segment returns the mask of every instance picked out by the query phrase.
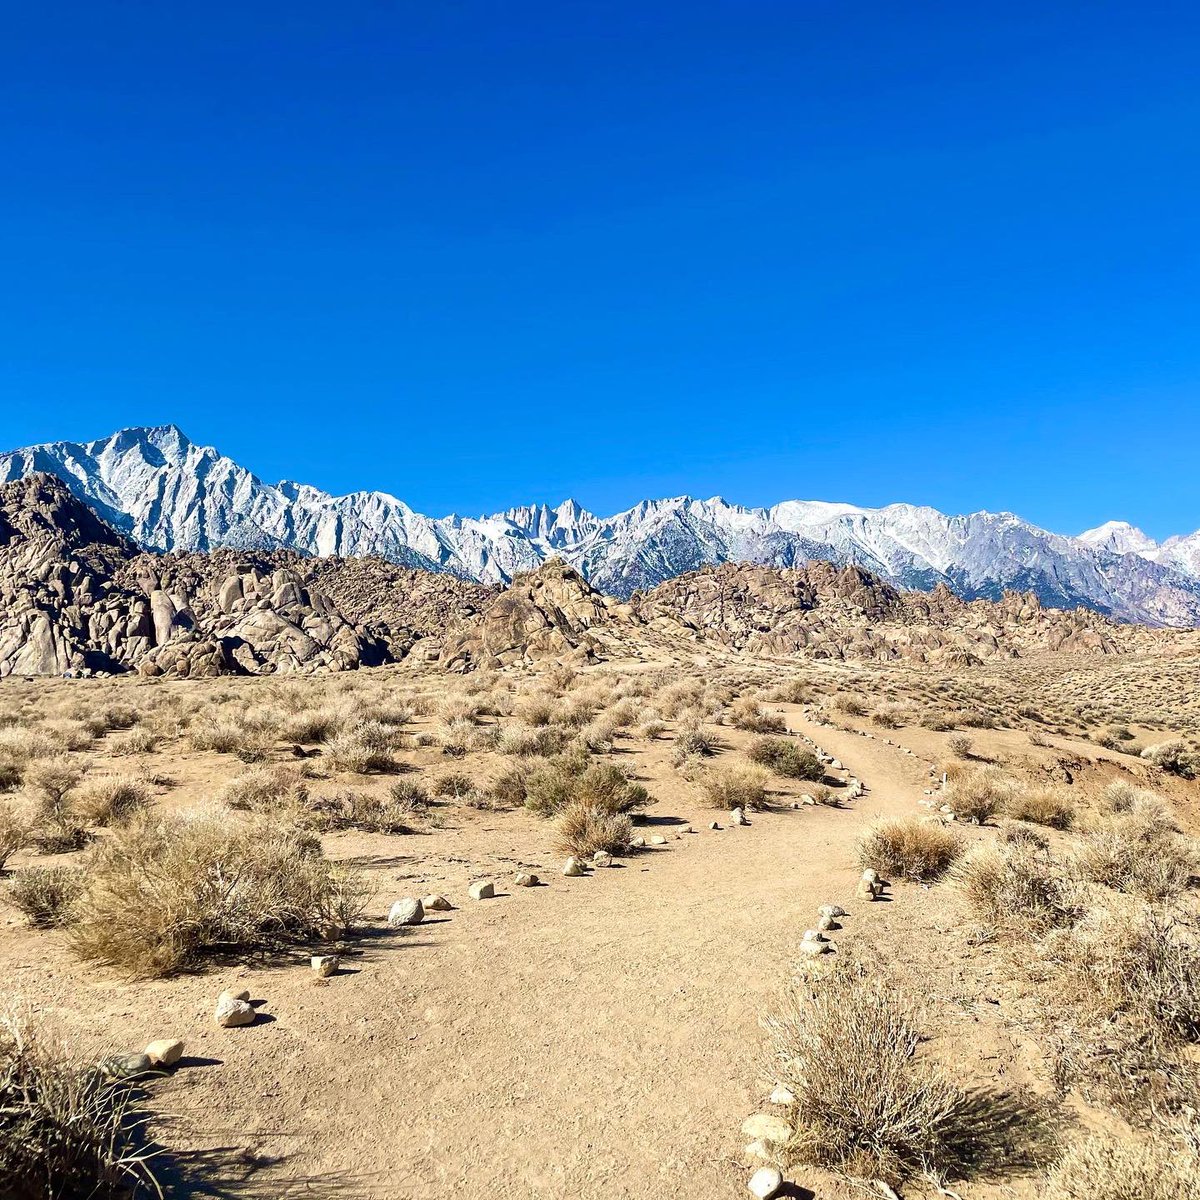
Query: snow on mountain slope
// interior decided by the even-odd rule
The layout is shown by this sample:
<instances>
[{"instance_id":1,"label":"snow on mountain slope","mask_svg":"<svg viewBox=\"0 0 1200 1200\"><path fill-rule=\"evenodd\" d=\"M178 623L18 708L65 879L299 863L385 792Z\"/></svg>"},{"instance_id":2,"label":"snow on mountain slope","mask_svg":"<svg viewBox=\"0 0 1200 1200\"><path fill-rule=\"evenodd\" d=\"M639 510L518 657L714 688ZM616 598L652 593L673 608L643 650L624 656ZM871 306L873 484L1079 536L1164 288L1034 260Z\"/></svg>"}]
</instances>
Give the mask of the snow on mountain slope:
<instances>
[{"instance_id":1,"label":"snow on mountain slope","mask_svg":"<svg viewBox=\"0 0 1200 1200\"><path fill-rule=\"evenodd\" d=\"M312 555L377 555L402 564L452 572L486 582L502 582L556 554L576 566L595 587L623 597L705 564L738 560L785 567L812 558L861 566L902 587L929 589L943 581L965 598L997 598L1007 588L1031 590L1047 605L1090 607L1122 619L1177 625L1200 625L1200 533L1157 545L1132 527L1114 521L1077 538L1053 534L1006 512L949 516L930 508L898 503L877 509L817 501L786 501L768 509L683 497L646 501L611 517L597 517L570 499L556 508L532 504L489 516L429 518L382 491L335 496L295 481L269 485L214 449L195 445L175 426L127 429L90 443L57 442L0 455L0 483L40 471L57 475L109 522L152 550L289 547Z\"/></svg>"},{"instance_id":2,"label":"snow on mountain slope","mask_svg":"<svg viewBox=\"0 0 1200 1200\"><path fill-rule=\"evenodd\" d=\"M1138 553L1152 560L1156 559L1156 553L1159 549L1158 544L1141 530L1124 521L1109 521L1093 529L1088 530L1077 536L1079 540L1094 548L1108 551L1115 554Z\"/></svg>"}]
</instances>

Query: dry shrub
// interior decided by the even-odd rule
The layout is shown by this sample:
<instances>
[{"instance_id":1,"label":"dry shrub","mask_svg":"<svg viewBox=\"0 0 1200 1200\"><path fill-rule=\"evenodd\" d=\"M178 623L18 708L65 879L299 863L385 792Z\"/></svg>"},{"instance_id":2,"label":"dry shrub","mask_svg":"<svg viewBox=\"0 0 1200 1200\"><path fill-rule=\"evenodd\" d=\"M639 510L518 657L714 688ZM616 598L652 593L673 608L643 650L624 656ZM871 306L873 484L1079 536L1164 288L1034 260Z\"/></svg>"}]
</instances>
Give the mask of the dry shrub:
<instances>
[{"instance_id":1,"label":"dry shrub","mask_svg":"<svg viewBox=\"0 0 1200 1200\"><path fill-rule=\"evenodd\" d=\"M320 706L297 711L285 720L280 729L280 736L284 741L305 745L322 744L332 738L341 727L345 719L344 710L331 706Z\"/></svg>"},{"instance_id":2,"label":"dry shrub","mask_svg":"<svg viewBox=\"0 0 1200 1200\"><path fill-rule=\"evenodd\" d=\"M127 756L152 753L158 746L161 740L160 734L148 726L140 725L116 735L108 741L107 747L114 756Z\"/></svg>"},{"instance_id":3,"label":"dry shrub","mask_svg":"<svg viewBox=\"0 0 1200 1200\"><path fill-rule=\"evenodd\" d=\"M73 905L82 891L85 874L77 867L55 866L47 868L27 868L16 872L8 882L5 895L8 900L25 915L31 925L43 928L61 926L69 922Z\"/></svg>"},{"instance_id":4,"label":"dry shrub","mask_svg":"<svg viewBox=\"0 0 1200 1200\"><path fill-rule=\"evenodd\" d=\"M434 786L434 792L437 796L460 800L475 791L475 785L470 777L460 772L450 772L439 777Z\"/></svg>"},{"instance_id":5,"label":"dry shrub","mask_svg":"<svg viewBox=\"0 0 1200 1200\"><path fill-rule=\"evenodd\" d=\"M125 820L148 806L151 799L150 789L144 781L130 776L113 776L90 779L79 786L71 800L71 808L83 820L91 824L102 826Z\"/></svg>"},{"instance_id":6,"label":"dry shrub","mask_svg":"<svg viewBox=\"0 0 1200 1200\"><path fill-rule=\"evenodd\" d=\"M1121 1030L1134 1040L1161 1047L1180 1042L1195 1042L1200 1035L1200 953L1195 926L1169 917L1148 906L1126 904L1117 908L1095 908L1083 914L1077 923L1048 935L1043 944L1044 959L1052 969L1049 992L1054 1003L1069 1002L1083 1011L1096 1023L1109 1025L1109 1038Z\"/></svg>"},{"instance_id":7,"label":"dry shrub","mask_svg":"<svg viewBox=\"0 0 1200 1200\"><path fill-rule=\"evenodd\" d=\"M646 740L657 740L668 728L667 723L657 716L651 716L642 721L636 730L637 737Z\"/></svg>"},{"instance_id":8,"label":"dry shrub","mask_svg":"<svg viewBox=\"0 0 1200 1200\"><path fill-rule=\"evenodd\" d=\"M23 778L23 769L15 763L0 760L0 793L10 792L16 789L21 785Z\"/></svg>"},{"instance_id":9,"label":"dry shrub","mask_svg":"<svg viewBox=\"0 0 1200 1200\"><path fill-rule=\"evenodd\" d=\"M1188 887L1192 876L1200 869L1200 859L1195 842L1178 834L1172 817L1166 806L1151 793L1140 793L1130 807L1099 818L1087 833L1075 856L1075 869L1084 878L1119 891L1152 899L1164 899L1180 893Z\"/></svg>"},{"instance_id":10,"label":"dry shrub","mask_svg":"<svg viewBox=\"0 0 1200 1200\"><path fill-rule=\"evenodd\" d=\"M518 757L551 757L562 752L572 738L570 732L558 725L534 726L513 725L501 728L495 748L501 753Z\"/></svg>"},{"instance_id":11,"label":"dry shrub","mask_svg":"<svg viewBox=\"0 0 1200 1200\"><path fill-rule=\"evenodd\" d=\"M878 709L870 715L872 722L881 728L892 730L900 728L907 723L907 714L904 709L897 705L888 705Z\"/></svg>"},{"instance_id":12,"label":"dry shrub","mask_svg":"<svg viewBox=\"0 0 1200 1200\"><path fill-rule=\"evenodd\" d=\"M771 699L778 702L794 704L802 704L808 701L809 695L809 688L807 683L799 678L792 678L779 684L771 694Z\"/></svg>"},{"instance_id":13,"label":"dry shrub","mask_svg":"<svg viewBox=\"0 0 1200 1200\"><path fill-rule=\"evenodd\" d=\"M960 772L946 787L945 800L953 810L957 818L981 825L986 823L1006 805L1018 786L1015 781L993 765L984 765Z\"/></svg>"},{"instance_id":14,"label":"dry shrub","mask_svg":"<svg viewBox=\"0 0 1200 1200\"><path fill-rule=\"evenodd\" d=\"M25 809L5 800L0 805L0 871L3 870L9 857L27 844L31 832L29 816Z\"/></svg>"},{"instance_id":15,"label":"dry shrub","mask_svg":"<svg viewBox=\"0 0 1200 1200\"><path fill-rule=\"evenodd\" d=\"M138 1107L129 1085L107 1079L92 1063L72 1060L63 1049L52 1047L47 1038L39 1037L24 1018L11 1012L0 1016L0 1184L6 1197L23 1200L45 1197L59 1200L116 1200L136 1195L160 1194L140 1133L149 1115Z\"/></svg>"},{"instance_id":16,"label":"dry shrub","mask_svg":"<svg viewBox=\"0 0 1200 1200\"><path fill-rule=\"evenodd\" d=\"M24 766L35 761L61 752L62 746L44 730L15 726L0 727L0 757L19 766Z\"/></svg>"},{"instance_id":17,"label":"dry shrub","mask_svg":"<svg viewBox=\"0 0 1200 1200\"><path fill-rule=\"evenodd\" d=\"M1079 910L1071 884L1061 865L1042 848L1026 844L999 841L993 844L979 843L951 867L950 875L975 917L990 931L1019 938L1040 934L1051 928L1068 925L1078 917Z\"/></svg>"},{"instance_id":18,"label":"dry shrub","mask_svg":"<svg viewBox=\"0 0 1200 1200\"><path fill-rule=\"evenodd\" d=\"M523 766L517 766L501 773L489 791L499 807L517 807L525 804L527 795L527 782L530 770Z\"/></svg>"},{"instance_id":19,"label":"dry shrub","mask_svg":"<svg viewBox=\"0 0 1200 1200\"><path fill-rule=\"evenodd\" d=\"M603 763L588 764L586 758L564 756L527 773L524 780L525 806L531 811L542 816L551 816L574 804L613 814L626 814L643 809L651 802L646 788L629 780L628 776L616 766Z\"/></svg>"},{"instance_id":20,"label":"dry shrub","mask_svg":"<svg viewBox=\"0 0 1200 1200\"><path fill-rule=\"evenodd\" d=\"M731 766L708 768L699 782L706 802L714 808L729 810L736 808L756 808L765 805L767 776L761 769Z\"/></svg>"},{"instance_id":21,"label":"dry shrub","mask_svg":"<svg viewBox=\"0 0 1200 1200\"><path fill-rule=\"evenodd\" d=\"M296 768L272 766L252 769L226 783L218 795L218 800L234 809L257 812L271 812L303 806L307 798L307 785Z\"/></svg>"},{"instance_id":22,"label":"dry shrub","mask_svg":"<svg viewBox=\"0 0 1200 1200\"><path fill-rule=\"evenodd\" d=\"M947 740L947 745L951 752L961 759L970 757L973 746L973 741L968 735L960 733L954 733Z\"/></svg>"},{"instance_id":23,"label":"dry shrub","mask_svg":"<svg viewBox=\"0 0 1200 1200\"><path fill-rule=\"evenodd\" d=\"M1200 755L1180 740L1174 740L1146 747L1141 752L1141 757L1165 772L1186 779L1195 779L1200 772Z\"/></svg>"},{"instance_id":24,"label":"dry shrub","mask_svg":"<svg viewBox=\"0 0 1200 1200\"><path fill-rule=\"evenodd\" d=\"M586 802L577 800L569 803L559 812L557 846L563 852L578 856L591 857L600 849L616 855L627 852L632 834L632 823L629 816L619 812L608 811Z\"/></svg>"},{"instance_id":25,"label":"dry shrub","mask_svg":"<svg viewBox=\"0 0 1200 1200\"><path fill-rule=\"evenodd\" d=\"M1193 1200L1200 1195L1200 1162L1195 1151L1170 1145L1160 1140L1135 1141L1110 1135L1094 1135L1069 1148L1048 1174L1044 1200Z\"/></svg>"},{"instance_id":26,"label":"dry shrub","mask_svg":"<svg viewBox=\"0 0 1200 1200\"><path fill-rule=\"evenodd\" d=\"M1004 804L1004 814L1015 820L1025 821L1059 830L1068 830L1075 822L1075 805L1069 793L1062 789L1042 787L1043 788L1017 789L1012 792Z\"/></svg>"},{"instance_id":27,"label":"dry shrub","mask_svg":"<svg viewBox=\"0 0 1200 1200\"><path fill-rule=\"evenodd\" d=\"M863 867L874 869L886 876L896 876L915 881L926 881L936 879L943 875L960 855L963 847L960 838L936 822L914 818L883 820L863 832L858 841L858 856Z\"/></svg>"},{"instance_id":28,"label":"dry shrub","mask_svg":"<svg viewBox=\"0 0 1200 1200\"><path fill-rule=\"evenodd\" d=\"M861 717L867 715L868 709L864 702L853 696L840 696L835 703L835 708L842 713L849 716Z\"/></svg>"},{"instance_id":29,"label":"dry shrub","mask_svg":"<svg viewBox=\"0 0 1200 1200\"><path fill-rule=\"evenodd\" d=\"M582 727L579 731L576 739L578 743L592 753L607 753L612 750L615 742L617 726L607 717L600 716Z\"/></svg>"},{"instance_id":30,"label":"dry shrub","mask_svg":"<svg viewBox=\"0 0 1200 1200\"><path fill-rule=\"evenodd\" d=\"M361 720L337 733L327 744L325 752L329 764L337 770L361 774L393 771L396 767L395 754L397 735L393 729L378 721Z\"/></svg>"},{"instance_id":31,"label":"dry shrub","mask_svg":"<svg viewBox=\"0 0 1200 1200\"><path fill-rule=\"evenodd\" d=\"M763 765L782 777L818 782L824 778L824 767L815 754L795 741L785 737L767 736L754 739L747 748L746 754L753 762Z\"/></svg>"},{"instance_id":32,"label":"dry shrub","mask_svg":"<svg viewBox=\"0 0 1200 1200\"><path fill-rule=\"evenodd\" d=\"M796 1096L789 1113L796 1132L785 1148L788 1161L817 1165L855 1177L880 1180L895 1188L915 1174L953 1180L1028 1168L1042 1161L1052 1141L1053 1126L1046 1108L1020 1095L962 1090L942 1068L917 1052L923 1037L917 1012L901 991L852 967L837 967L805 996L796 988L770 1020L772 1075Z\"/></svg>"},{"instance_id":33,"label":"dry shrub","mask_svg":"<svg viewBox=\"0 0 1200 1200\"><path fill-rule=\"evenodd\" d=\"M742 697L731 706L728 714L730 723L736 728L747 731L761 734L786 732L787 727L784 719L780 714L767 713L759 702L751 697Z\"/></svg>"},{"instance_id":34,"label":"dry shrub","mask_svg":"<svg viewBox=\"0 0 1200 1200\"><path fill-rule=\"evenodd\" d=\"M416 824L428 809L428 794L418 785L402 780L391 786L384 796L350 789L341 789L308 799L301 820L307 826L326 832L337 830L354 829L375 833L400 834L413 832Z\"/></svg>"},{"instance_id":35,"label":"dry shrub","mask_svg":"<svg viewBox=\"0 0 1200 1200\"><path fill-rule=\"evenodd\" d=\"M64 756L34 761L26 771L25 790L30 803L32 815L28 843L44 854L66 853L81 848L88 840L87 830L67 798L83 777L83 770Z\"/></svg>"},{"instance_id":36,"label":"dry shrub","mask_svg":"<svg viewBox=\"0 0 1200 1200\"><path fill-rule=\"evenodd\" d=\"M369 896L361 877L325 860L315 835L264 821L233 822L226 817L140 819L117 828L94 848L85 867L87 878L70 930L72 944L81 958L98 961L134 978L165 976L196 962L209 952L270 947L283 943L314 941L346 929L360 916Z\"/></svg>"},{"instance_id":37,"label":"dry shrub","mask_svg":"<svg viewBox=\"0 0 1200 1200\"><path fill-rule=\"evenodd\" d=\"M684 719L678 726L673 754L676 764L688 755L710 756L716 753L719 743L715 733L705 727L700 719L693 716Z\"/></svg>"}]
</instances>

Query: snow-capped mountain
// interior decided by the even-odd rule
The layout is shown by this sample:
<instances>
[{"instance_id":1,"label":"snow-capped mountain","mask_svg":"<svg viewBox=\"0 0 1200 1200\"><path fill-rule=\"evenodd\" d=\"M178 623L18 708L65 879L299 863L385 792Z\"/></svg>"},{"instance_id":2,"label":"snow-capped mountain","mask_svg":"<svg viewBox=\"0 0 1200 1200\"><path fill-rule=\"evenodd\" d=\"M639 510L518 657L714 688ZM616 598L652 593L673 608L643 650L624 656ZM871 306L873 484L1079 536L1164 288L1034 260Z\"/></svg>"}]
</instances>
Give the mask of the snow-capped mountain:
<instances>
[{"instance_id":1,"label":"snow-capped mountain","mask_svg":"<svg viewBox=\"0 0 1200 1200\"><path fill-rule=\"evenodd\" d=\"M877 508L813 501L786 501L768 509L686 497L646 501L611 517L597 517L570 499L556 508L536 504L478 518L429 518L382 491L333 496L300 482L266 483L213 448L195 445L175 426L128 429L90 443L57 442L0 454L0 483L43 471L57 476L106 520L149 549L290 548L313 555L376 555L407 565L444 570L486 582L502 582L552 556L564 557L600 589L622 597L704 564L743 560L783 567L812 558L863 566L901 587L928 589L943 581L965 598L997 598L1007 587L1034 591L1045 604L1062 607L1087 606L1122 619L1172 625L1200 625L1200 533L1158 544L1130 526L1115 521L1076 538L1050 533L1009 513L948 516L931 508L900 504Z\"/></svg>"}]
</instances>

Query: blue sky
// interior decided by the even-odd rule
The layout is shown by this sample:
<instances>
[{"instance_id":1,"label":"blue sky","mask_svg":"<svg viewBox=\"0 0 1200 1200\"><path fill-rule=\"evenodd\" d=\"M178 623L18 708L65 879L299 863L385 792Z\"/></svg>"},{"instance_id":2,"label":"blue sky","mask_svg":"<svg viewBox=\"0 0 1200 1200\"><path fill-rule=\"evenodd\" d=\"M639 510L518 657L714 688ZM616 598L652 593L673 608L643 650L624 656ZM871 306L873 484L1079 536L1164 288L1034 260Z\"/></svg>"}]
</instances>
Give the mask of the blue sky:
<instances>
[{"instance_id":1,"label":"blue sky","mask_svg":"<svg viewBox=\"0 0 1200 1200\"><path fill-rule=\"evenodd\" d=\"M102 435L124 425L174 422L270 479L297 478L335 491L383 487L433 515L573 496L599 512L682 492L759 504L790 497L928 503L950 511L1006 508L1068 533L1119 516L1158 535L1200 527L1200 263L1200 12L1186 4L595 3L163 3L95 1L7 6L0 55L0 261L0 446Z\"/></svg>"}]
</instances>

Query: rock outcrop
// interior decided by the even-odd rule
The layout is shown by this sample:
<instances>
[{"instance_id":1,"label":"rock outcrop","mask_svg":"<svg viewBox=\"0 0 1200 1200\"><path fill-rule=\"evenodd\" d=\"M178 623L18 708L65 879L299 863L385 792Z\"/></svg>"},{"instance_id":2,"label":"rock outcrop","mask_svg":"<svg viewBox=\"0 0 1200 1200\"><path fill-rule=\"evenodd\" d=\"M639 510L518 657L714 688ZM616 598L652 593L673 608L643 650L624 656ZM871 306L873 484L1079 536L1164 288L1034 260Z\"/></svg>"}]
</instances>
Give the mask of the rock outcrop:
<instances>
[{"instance_id":1,"label":"rock outcrop","mask_svg":"<svg viewBox=\"0 0 1200 1200\"><path fill-rule=\"evenodd\" d=\"M35 475L0 487L0 675L138 672L149 675L201 676L351 668L385 661L389 655L384 641L351 623L323 591L313 586L305 560L294 554L247 555L224 551L211 555L157 555L144 553L79 502L57 478Z\"/></svg>"}]
</instances>

